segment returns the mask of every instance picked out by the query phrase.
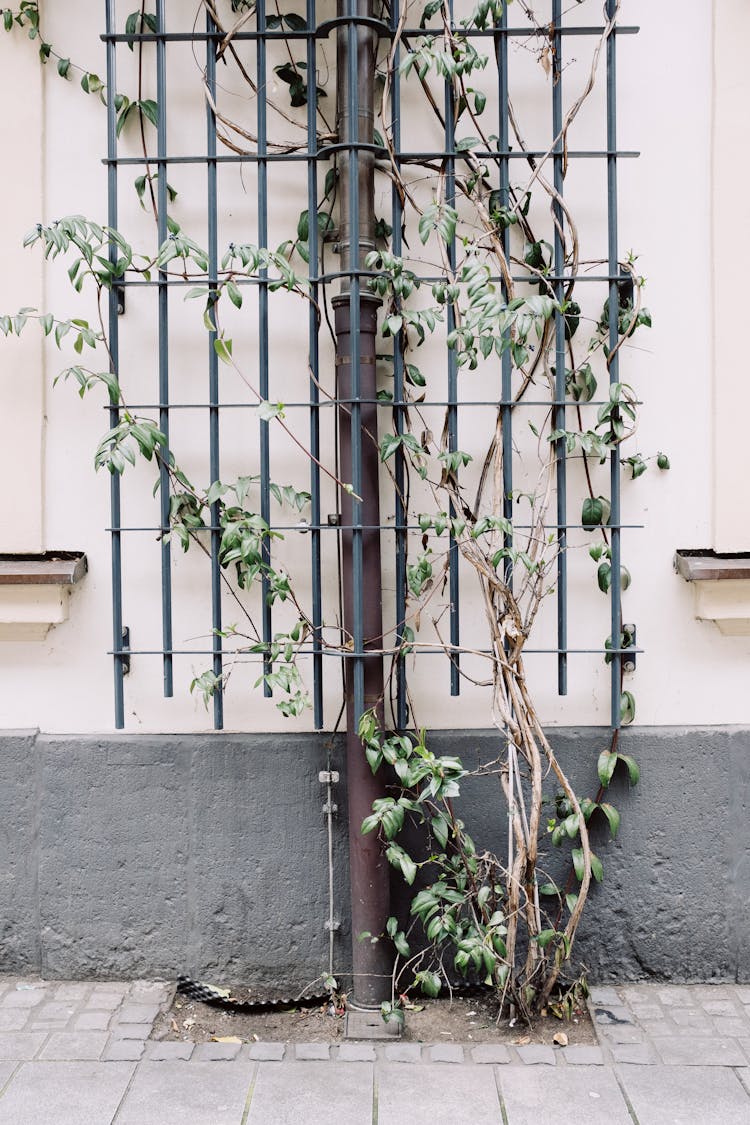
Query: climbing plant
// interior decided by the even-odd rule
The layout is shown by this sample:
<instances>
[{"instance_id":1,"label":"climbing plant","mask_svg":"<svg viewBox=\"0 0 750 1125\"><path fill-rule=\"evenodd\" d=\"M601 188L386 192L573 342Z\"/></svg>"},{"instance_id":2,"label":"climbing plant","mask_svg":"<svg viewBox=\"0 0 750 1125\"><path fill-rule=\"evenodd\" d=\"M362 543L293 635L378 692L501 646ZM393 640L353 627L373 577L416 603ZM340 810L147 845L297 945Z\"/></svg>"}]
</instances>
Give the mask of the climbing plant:
<instances>
[{"instance_id":1,"label":"climbing plant","mask_svg":"<svg viewBox=\"0 0 750 1125\"><path fill-rule=\"evenodd\" d=\"M668 470L667 455L632 452L640 408L635 388L609 375L625 343L651 323L634 255L621 260L616 293L593 316L576 286L581 274L603 263L583 259L575 215L548 170L553 154L565 154L580 110L595 88L602 51L613 31L620 4L607 2L579 95L571 103L547 154L528 152L512 90L508 110L515 146L526 155L524 173L499 190L488 154L500 147L481 73L494 63L476 34L494 28L504 15L503 0L481 0L456 23L447 0L405 3L395 33L379 47L376 174L397 193L403 218L396 254L391 226L378 219L377 244L364 261L369 290L380 299L382 402L393 399L394 354L403 360L404 388L392 429L375 436L384 473L400 461L405 473L401 497L409 521L421 529L407 555L408 606L398 645L381 645L393 677L401 657L439 644L454 661L463 650L445 643L428 610L444 586L451 549L476 583L486 644L464 650L487 665L480 682L487 695L487 720L497 729L497 756L482 772L501 781L508 841L501 855L474 841L456 810L467 768L458 757L436 754L411 698L412 729L393 731L373 708L360 717L359 736L372 771L387 771L388 795L377 801L361 830L380 834L388 861L416 888L408 919L389 918L385 934L365 935L364 940L393 941L395 960L393 1000L383 1006L386 1019L401 1019L403 996L415 987L436 996L445 978L458 973L493 988L503 1009L530 1019L556 1003L592 883L605 877L589 831L597 822L615 837L621 815L605 794L618 768L636 785L639 766L619 745L617 731L591 768L593 797L576 794L547 734L526 674L525 652L546 600L555 589L557 560L566 546L550 529L560 450L581 464L580 525L590 536L593 588L609 594L616 562L608 531L610 500L601 470L614 454L635 480L654 464ZM138 198L160 221L160 196L166 198L168 235L155 253L140 252L122 232L78 214L35 226L24 243L65 264L74 291L93 290L98 316L93 322L28 308L0 317L1 333L19 335L33 320L70 360L56 379L74 383L82 396L102 386L118 416L95 452L95 467L120 475L140 458L156 464L169 478L169 535L184 550L208 552L202 533L218 512L222 577L237 607L237 622L223 631L237 641L237 653L262 659L261 683L276 690L283 715L300 716L310 702L299 657L315 628L292 572L273 563L265 547L280 534L259 513L259 478L249 472L235 480L193 481L157 423L128 406L122 390L128 384L110 352L103 305L114 286L159 274L192 283L185 296L199 306L219 359L243 382L265 421L303 449L280 402L265 400L223 323L223 309L243 306L243 283L263 276L271 294L282 290L313 306L322 326L329 320L309 284L310 232L316 225L321 246L336 230L337 156L322 173L318 214L301 213L295 229L276 247L231 242L212 277L207 252L180 223L177 185L160 194L151 163L133 185ZM45 39L40 4L26 0L1 12L6 31L25 32L62 78L116 106L117 133L135 130L146 154L148 131L158 125L159 104L144 95L141 60L158 25L145 3L126 17L122 29L139 57L138 88L128 94L110 91L94 72L73 62ZM477 379L498 405L481 416L486 429L483 462L453 441L447 422L437 434L424 419L432 394L429 352L445 329L460 377ZM336 140L326 101L330 78L309 74L291 38L275 71L282 93L268 96L287 126L303 136L269 141L279 149L305 148L306 104L314 97L320 141ZM452 161L425 159L405 175L393 140L392 105L397 68L413 102L443 130L450 114L456 153ZM223 36L217 54L256 90L233 37L256 18L251 0L202 1ZM515 0L542 83L557 80L553 28L536 17L533 5ZM264 581L269 601L292 606L295 624L264 641L242 596ZM246 127L223 112L204 84L222 143L241 154L254 142ZM503 440L508 412L536 401L522 451ZM275 501L301 515L311 499L306 489L281 480L270 485ZM196 676L191 687L207 701L225 686L232 666L220 676L210 669ZM264 25L282 32L306 29L303 15L276 7ZM327 651L345 653L352 642L339 623L328 621L320 640ZM509 494L503 474L504 460L523 453L523 487ZM569 874L557 880L545 872L549 848L567 850ZM625 626L620 636L603 639L604 659L634 647L634 637ZM318 467L341 489L353 492L342 468L322 457ZM635 719L635 694L621 689L621 719L625 725ZM499 364L509 373L510 399L502 409L497 389ZM424 830L418 851L406 843L405 828L416 823ZM627 590L631 575L622 565L618 588ZM404 30L416 21L423 32L415 37Z\"/></svg>"}]
</instances>

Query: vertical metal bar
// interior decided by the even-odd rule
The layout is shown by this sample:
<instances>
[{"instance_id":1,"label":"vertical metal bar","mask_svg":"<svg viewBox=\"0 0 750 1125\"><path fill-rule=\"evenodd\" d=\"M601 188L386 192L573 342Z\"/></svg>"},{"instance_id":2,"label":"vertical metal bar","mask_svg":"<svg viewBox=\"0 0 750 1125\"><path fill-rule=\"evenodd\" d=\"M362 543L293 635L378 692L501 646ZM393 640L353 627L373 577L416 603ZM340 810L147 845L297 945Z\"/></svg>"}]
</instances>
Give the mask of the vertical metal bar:
<instances>
[{"instance_id":1,"label":"vertical metal bar","mask_svg":"<svg viewBox=\"0 0 750 1125\"><path fill-rule=\"evenodd\" d=\"M322 624L320 502L320 472L318 462L320 455L319 364L319 285L318 281L319 259L319 246L317 170L317 99L315 94L316 56L316 42L315 38L316 10L315 0L306 0L307 40L307 73L309 77L309 90L307 106L308 153L307 168L309 275L311 301L309 305L309 363L311 375L309 385L311 403L309 425L310 442L311 542L312 617L313 633L313 716L315 729L323 729L323 663L321 634Z\"/></svg>"},{"instance_id":2,"label":"vertical metal bar","mask_svg":"<svg viewBox=\"0 0 750 1125\"><path fill-rule=\"evenodd\" d=\"M165 19L165 0L156 0L157 33L156 51L157 59L157 168L158 172L157 195L157 232L159 247L165 242L168 234L167 219L167 109ZM160 467L161 560L162 605L163 685L164 697L173 696L171 556L171 547L168 534L170 527L170 477L163 458ZM169 449L169 360L168 275L166 270L160 269L158 273L158 346L159 426L166 439L165 455Z\"/></svg>"},{"instance_id":3,"label":"vertical metal bar","mask_svg":"<svg viewBox=\"0 0 750 1125\"><path fill-rule=\"evenodd\" d=\"M557 559L558 653L558 695L567 695L567 475L565 438L559 438L555 444L557 491L558 555ZM561 280L565 261L563 231L563 209L556 198L553 203L554 234L553 247L555 276L554 291L558 307L555 313L555 405L553 413L554 429L565 429L565 402L566 389L565 366L565 320L560 308L564 293L564 286ZM561 197L563 190L562 101L562 36L560 32L562 19L562 0L553 0L553 134L554 138L553 181L555 190Z\"/></svg>"},{"instance_id":4,"label":"vertical metal bar","mask_svg":"<svg viewBox=\"0 0 750 1125\"><path fill-rule=\"evenodd\" d=\"M399 446L395 456L395 541L396 553L395 568L396 590L396 640L398 647L403 643L406 612L407 511L405 501L406 476L403 450ZM400 335L394 338L394 420L397 435L404 434L404 358ZM401 113L400 84L400 46L396 45L393 61L391 96L391 120L392 140L397 162L401 147L400 117ZM396 670L396 726L401 730L406 728L408 721L406 690L406 662L404 656L399 656ZM392 230L392 252L399 258L403 252L402 239L402 207L400 195L395 184L392 188L391 220ZM395 36L400 18L400 0L392 0L390 28Z\"/></svg>"},{"instance_id":5,"label":"vertical metal bar","mask_svg":"<svg viewBox=\"0 0 750 1125\"><path fill-rule=\"evenodd\" d=\"M267 153L267 108L266 7L265 0L257 0L256 11L258 37L257 44L257 109L258 243L260 247L268 247L268 162L264 158ZM267 269L260 269L259 274L258 300L259 304L259 335L258 346L259 368L259 391L265 401L269 397L269 331ZM269 421L260 420L260 494L262 519L270 526L270 474ZM270 584L265 572L261 580L262 602L262 638L266 646L270 644L272 636L272 617L269 599ZM270 540L264 536L261 553L263 567L269 567L271 562ZM264 673L270 673L272 666L268 657L263 658ZM263 695L269 698L272 694L270 686L264 680ZM314 75L309 79L314 84Z\"/></svg>"},{"instance_id":6,"label":"vertical metal bar","mask_svg":"<svg viewBox=\"0 0 750 1125\"><path fill-rule=\"evenodd\" d=\"M503 517L512 523L513 515L513 447L512 424L512 361L510 349L503 350L501 361L501 402ZM502 34L495 37L495 48L499 87L499 112L498 135L500 152L507 154L509 149L508 35ZM509 160L504 154L499 162L500 194L501 207L508 207L510 203ZM513 581L513 559L509 556L504 559L503 571L506 585L512 589ZM503 250L506 260L510 265L510 228L507 224L503 229L502 240ZM504 4L498 27L505 32L508 26L507 5ZM512 546L512 534L504 535L504 547L509 551ZM503 282L503 294L507 302L509 296L507 288Z\"/></svg>"},{"instance_id":7,"label":"vertical metal bar","mask_svg":"<svg viewBox=\"0 0 750 1125\"><path fill-rule=\"evenodd\" d=\"M449 592L450 598L449 627L450 643L454 648L450 658L450 694L457 697L460 693L459 654L457 650L460 643L459 588L459 553L457 544L451 530L449 541ZM457 402L457 353L455 349L447 349L448 371L448 406L447 411L449 452L455 452L457 448L458 415ZM453 82L446 78L444 96L445 138L446 152L455 152L455 104ZM445 201L448 206L455 207L455 159L451 156L446 159L446 186ZM456 262L456 245L454 235L448 245L448 256L451 272L455 274ZM455 330L455 316L452 302L447 304L447 334ZM449 10L451 29L454 25L453 0L449 0ZM452 500L449 505L449 515L452 520L457 514Z\"/></svg>"},{"instance_id":8,"label":"vertical metal bar","mask_svg":"<svg viewBox=\"0 0 750 1125\"><path fill-rule=\"evenodd\" d=\"M339 0L338 13L346 18L337 35L337 115L339 136L348 147L342 162L339 186L340 210L339 221L343 279L342 294L333 300L336 318L336 359L339 369L339 422L342 474L350 468L353 495L341 490L342 544L345 627L354 643L347 670L347 773L352 919L353 1001L355 1006L376 1007L390 995L391 955L386 941L360 941L361 932L382 936L389 913L389 868L378 842L361 834L361 821L370 811L374 800L384 795L384 781L370 771L358 737L358 722L364 710L374 707L383 723L382 601L381 586L375 360L378 300L361 292L360 270L364 256L374 243L374 158L371 150L358 148L360 144L372 145L375 56L373 30L358 25L358 17L372 17L372 0ZM368 659L366 649L376 650Z\"/></svg>"},{"instance_id":9,"label":"vertical metal bar","mask_svg":"<svg viewBox=\"0 0 750 1125\"><path fill-rule=\"evenodd\" d=\"M208 244L209 292L215 299L217 294L218 252L216 131L215 115L208 100L206 109L207 141ZM218 499L210 507L212 529L210 538L213 672L220 682L222 671L222 639L219 634L222 627L221 572L219 557L221 534L219 529L221 506ZM216 331L209 332L208 356L209 378L209 462L211 483L220 478L220 433L218 357L215 350ZM206 41L206 82L211 102L215 103L216 89L216 42L210 38ZM214 728L223 729L223 692L220 685L213 695ZM216 31L215 21L207 8L206 29L209 34Z\"/></svg>"},{"instance_id":10,"label":"vertical metal bar","mask_svg":"<svg viewBox=\"0 0 750 1125\"><path fill-rule=\"evenodd\" d=\"M607 141L608 248L609 290L609 352L615 348L618 340L619 298L618 275L618 208L616 103L616 36L613 32L607 39L606 64ZM619 448L615 446L610 455L611 590L611 638L614 651L611 666L611 725L615 730L621 726L621 679L622 657L619 652L621 637L621 512ZM609 363L610 385L619 381L619 353L615 353ZM618 10L616 0L607 0L606 7L607 18L612 19Z\"/></svg>"},{"instance_id":11,"label":"vertical metal bar","mask_svg":"<svg viewBox=\"0 0 750 1125\"><path fill-rule=\"evenodd\" d=\"M120 475L116 473L110 475L112 611L115 728L124 728L124 682L122 586ZM116 88L116 44L109 38L106 45L107 79L107 138L108 164L107 177L108 199L108 226L116 230L118 221L116 109L114 95ZM116 290L110 289L108 296L108 326L110 358L110 369L119 377L119 343L118 300ZM115 0L106 0L106 30L108 35L116 33ZM120 416L117 400L110 396L109 425L112 429L118 425ZM117 261L117 248L110 244L109 253L110 261Z\"/></svg>"}]
</instances>

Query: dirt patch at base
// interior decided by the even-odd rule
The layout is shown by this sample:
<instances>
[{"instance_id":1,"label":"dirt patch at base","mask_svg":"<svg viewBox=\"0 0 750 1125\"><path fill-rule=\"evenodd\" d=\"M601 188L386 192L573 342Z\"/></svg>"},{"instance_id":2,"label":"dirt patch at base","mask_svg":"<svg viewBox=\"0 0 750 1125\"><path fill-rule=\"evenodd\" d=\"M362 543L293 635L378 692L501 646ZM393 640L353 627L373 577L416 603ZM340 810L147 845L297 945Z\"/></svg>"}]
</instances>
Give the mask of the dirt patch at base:
<instances>
[{"instance_id":1,"label":"dirt patch at base","mask_svg":"<svg viewBox=\"0 0 750 1125\"><path fill-rule=\"evenodd\" d=\"M587 1011L583 1009L576 1012L572 1021L566 1022L550 1016L540 1018L531 1029L517 1023L511 1027L507 1019L497 1022L497 1006L491 997L480 994L420 1001L413 1010L408 1010L402 1041L429 1043L486 1043L510 1045L538 1044L553 1045L555 1035L564 1034L570 1044L597 1044L596 1034ZM159 1016L152 1033L154 1039L201 1043L234 1036L243 1042L316 1042L335 1043L343 1038L345 1019L328 1005L280 1012L276 1011L253 1013L228 1010L177 995L171 1007Z\"/></svg>"}]
</instances>

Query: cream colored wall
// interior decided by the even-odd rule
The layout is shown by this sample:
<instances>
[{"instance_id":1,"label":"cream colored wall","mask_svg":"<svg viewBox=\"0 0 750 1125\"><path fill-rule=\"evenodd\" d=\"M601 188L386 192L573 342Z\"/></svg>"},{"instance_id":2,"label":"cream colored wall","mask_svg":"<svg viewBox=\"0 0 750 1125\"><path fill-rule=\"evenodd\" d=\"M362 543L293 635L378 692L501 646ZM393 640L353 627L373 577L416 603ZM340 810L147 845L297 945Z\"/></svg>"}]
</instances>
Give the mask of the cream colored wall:
<instances>
[{"instance_id":1,"label":"cream colored wall","mask_svg":"<svg viewBox=\"0 0 750 1125\"><path fill-rule=\"evenodd\" d=\"M624 534L624 557L635 579L625 599L625 619L636 622L644 652L630 684L637 697L639 724L748 723L750 716L746 687L750 640L722 636L712 624L695 620L690 591L671 569L675 548L721 545L719 509L714 540L713 401L723 410L724 368L717 349L733 347L737 336L717 315L715 337L711 330L712 287L710 226L712 109L711 12L696 0L675 20L669 5L623 0L623 20L641 25L641 35L619 39L620 147L641 149L641 160L620 163L621 251L637 251L655 327L639 335L623 356L622 378L635 385L645 402L636 447L645 454L665 449L673 470L623 484L624 521L646 526ZM37 643L0 643L0 726L37 726L50 731L106 730L112 726L110 600L109 481L91 470L93 451L107 423L100 399L79 400L70 388L48 389L60 357L47 349L45 378L37 340L30 344L34 394L47 387L46 522L39 546L86 550L91 571L72 599L70 619ZM17 140L17 167L24 172L44 164L45 219L76 211L104 220L107 181L99 159L106 149L104 114L96 101L49 73L44 84L44 132L32 123ZM175 660L175 698L162 700L160 660L135 656L125 685L127 726L134 731L207 730L210 718L187 690L191 678L209 665L206 656ZM542 695L545 720L552 724L608 723L608 671L597 657L570 656L570 694L563 700L554 695L554 660L529 657L529 676ZM136 648L160 648L158 546L153 532L126 536L124 617ZM448 696L448 669L430 655L414 671L412 682L425 725L466 727L488 725L484 695L468 686L458 701ZM122 372L127 401L155 402L154 302L134 295L123 321ZM306 397L306 313L291 297L272 301L272 372L283 372L283 400ZM205 648L210 624L203 559L174 550L175 647ZM199 308L170 301L173 393L193 402L205 398L205 341L196 330ZM609 632L607 602L592 585L592 566L583 549L571 552L571 646L593 647ZM227 727L242 730L308 729L310 716L292 724L250 688L256 668L237 667L227 697ZM184 109L168 118L172 150L188 152L203 129L194 65L185 49L173 97ZM222 433L222 476L252 471L257 464L257 422L246 413L225 411ZM236 236L237 223L252 242L254 179L221 172L223 220L219 243ZM173 173L180 195L173 212L199 241L205 240L204 181L184 166ZM76 11L75 58L103 75L99 0L81 0ZM199 411L173 412L173 435L196 478L205 477L206 426ZM123 523L140 526L156 522L148 471L140 467L124 477ZM570 185L585 205L587 238L601 245L602 173L587 171ZM288 440L278 435L273 444L273 478L304 484L308 467ZM62 268L45 271L47 306L66 315L82 315ZM244 367L254 378L254 313L248 306L228 322ZM4 309L39 301L39 258L27 251L19 256L30 274L4 297ZM305 203L277 178L272 181L273 229L283 232ZM15 398L8 430L20 434L25 413L30 419L34 465L39 463L40 403ZM30 186L41 179L31 175L19 194L30 216L4 228L4 244L16 246L42 203ZM145 243L153 237L148 216L133 211L128 173L122 173L121 212ZM746 99L729 99L717 88L716 114L735 114L729 160L734 160ZM54 42L70 40L69 15L49 4L48 37ZM326 720L330 726L338 710L339 669L327 663ZM248 400L247 390L224 367L221 372L223 401ZM335 615L334 557L330 545L325 559L327 618ZM309 539L292 530L278 550L293 560L309 550ZM23 56L40 90L35 54L17 39L11 57ZM573 91L581 68L571 61L564 82ZM122 69L117 87L132 90L133 70ZM333 492L326 486L322 513L336 510ZM331 417L324 413L324 449L332 444ZM291 423L304 437L306 418L289 413ZM2 479L16 480L18 460L13 457ZM552 636L552 618L541 625L544 645ZM386 616L393 603L392 583L386 579ZM471 607L469 583L463 589L464 607ZM393 505L384 490L384 516ZM121 50L124 69L135 63ZM726 149L717 128L717 153ZM135 135L123 142L137 152ZM4 539L0 550L19 549ZM716 177L714 194L726 178Z\"/></svg>"}]
</instances>

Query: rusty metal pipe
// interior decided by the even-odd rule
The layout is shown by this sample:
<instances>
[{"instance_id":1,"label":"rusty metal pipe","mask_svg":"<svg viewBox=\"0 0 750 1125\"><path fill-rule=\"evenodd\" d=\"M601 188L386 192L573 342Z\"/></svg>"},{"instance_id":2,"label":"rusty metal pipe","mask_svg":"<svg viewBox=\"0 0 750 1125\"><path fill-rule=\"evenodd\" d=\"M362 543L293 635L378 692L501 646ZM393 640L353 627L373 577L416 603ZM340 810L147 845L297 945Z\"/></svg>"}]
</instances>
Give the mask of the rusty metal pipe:
<instances>
[{"instance_id":1,"label":"rusty metal pipe","mask_svg":"<svg viewBox=\"0 0 750 1125\"><path fill-rule=\"evenodd\" d=\"M343 276L340 295L333 299L336 339L338 419L342 480L356 472L359 501L341 489L343 622L347 636L360 641L362 652L382 649L382 612L378 446L375 365L378 300L362 290L355 274L374 245L374 155L370 152L345 150L339 166L339 249ZM346 745L352 924L353 1006L375 1008L390 997L392 960L388 940L359 940L360 934L383 935L390 908L388 864L375 834L361 835L361 824L385 789L382 778L371 773L357 731L362 712L374 707L383 722L383 657L376 654L346 660L347 726ZM340 142L372 144L376 38L372 29L345 23L337 31L337 122ZM372 17L372 0L338 0L339 16ZM356 74L353 68L352 49L356 50Z\"/></svg>"}]
</instances>

